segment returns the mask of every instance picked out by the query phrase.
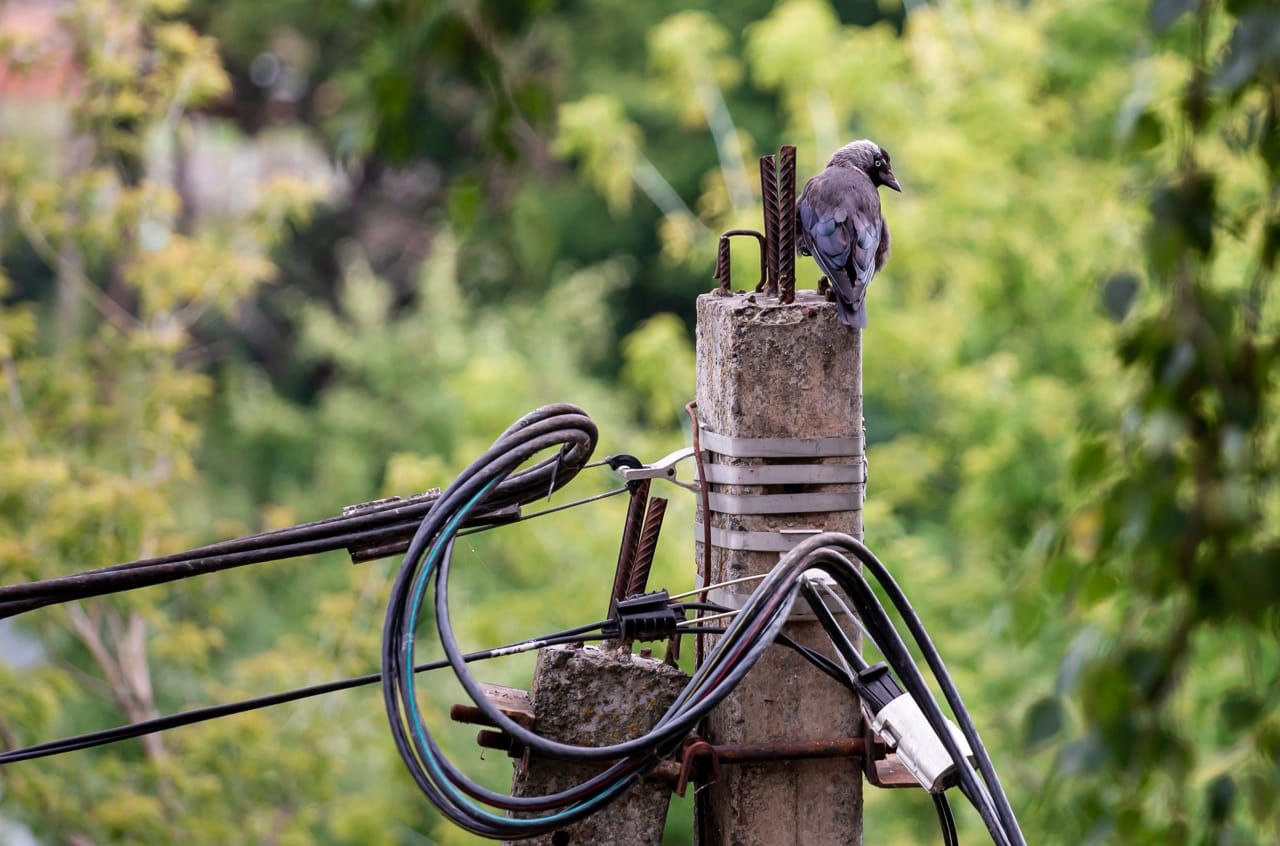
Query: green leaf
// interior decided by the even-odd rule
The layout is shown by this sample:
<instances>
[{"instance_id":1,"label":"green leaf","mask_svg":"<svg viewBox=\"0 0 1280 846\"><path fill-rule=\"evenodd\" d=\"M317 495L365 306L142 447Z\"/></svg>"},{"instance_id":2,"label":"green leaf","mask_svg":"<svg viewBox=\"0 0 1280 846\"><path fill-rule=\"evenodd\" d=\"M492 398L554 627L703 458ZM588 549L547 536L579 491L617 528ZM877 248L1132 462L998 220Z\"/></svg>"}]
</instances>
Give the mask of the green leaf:
<instances>
[{"instance_id":1,"label":"green leaf","mask_svg":"<svg viewBox=\"0 0 1280 846\"><path fill-rule=\"evenodd\" d=\"M1062 703L1057 697L1047 696L1034 703L1028 710L1025 718L1024 741L1029 748L1037 748L1056 735L1062 730L1065 720Z\"/></svg>"},{"instance_id":2,"label":"green leaf","mask_svg":"<svg viewBox=\"0 0 1280 846\"><path fill-rule=\"evenodd\" d=\"M1136 274L1129 272L1119 272L1108 277L1103 284L1102 293L1102 301L1108 315L1114 322L1119 323L1129 314L1136 299L1141 286L1141 281Z\"/></svg>"},{"instance_id":3,"label":"green leaf","mask_svg":"<svg viewBox=\"0 0 1280 846\"><path fill-rule=\"evenodd\" d=\"M1221 824L1229 818L1233 810L1237 794L1237 790L1234 780L1228 774L1222 774L1212 780L1206 789L1206 803L1209 816L1213 822Z\"/></svg>"},{"instance_id":4,"label":"green leaf","mask_svg":"<svg viewBox=\"0 0 1280 846\"><path fill-rule=\"evenodd\" d=\"M1277 110L1280 106L1273 100L1261 125L1259 134L1258 145L1259 152L1273 177L1280 173L1280 122L1277 115Z\"/></svg>"},{"instance_id":5,"label":"green leaf","mask_svg":"<svg viewBox=\"0 0 1280 846\"><path fill-rule=\"evenodd\" d=\"M1259 696L1253 692L1246 689L1236 689L1228 692L1223 698L1221 706L1221 713L1223 721L1227 729L1233 732L1240 732L1245 730L1257 720L1263 709L1263 704Z\"/></svg>"},{"instance_id":6,"label":"green leaf","mask_svg":"<svg viewBox=\"0 0 1280 846\"><path fill-rule=\"evenodd\" d=\"M1280 216L1269 220L1264 224L1263 239L1263 245L1261 253L1261 260L1263 267L1269 271L1275 269L1277 256L1280 255Z\"/></svg>"},{"instance_id":7,"label":"green leaf","mask_svg":"<svg viewBox=\"0 0 1280 846\"><path fill-rule=\"evenodd\" d=\"M1163 126L1159 118L1151 109L1143 111L1136 120L1129 137L1129 144L1132 149L1141 152L1153 149L1160 144L1164 136Z\"/></svg>"},{"instance_id":8,"label":"green leaf","mask_svg":"<svg viewBox=\"0 0 1280 846\"><path fill-rule=\"evenodd\" d=\"M1183 15L1199 5L1200 0L1153 0L1148 13L1148 23L1151 29L1158 35L1163 34Z\"/></svg>"},{"instance_id":9,"label":"green leaf","mask_svg":"<svg viewBox=\"0 0 1280 846\"><path fill-rule=\"evenodd\" d=\"M1218 88L1229 93L1237 92L1268 67L1274 73L1276 63L1280 56L1280 8L1256 8L1240 17L1233 32L1224 58L1214 78L1214 84Z\"/></svg>"}]
</instances>

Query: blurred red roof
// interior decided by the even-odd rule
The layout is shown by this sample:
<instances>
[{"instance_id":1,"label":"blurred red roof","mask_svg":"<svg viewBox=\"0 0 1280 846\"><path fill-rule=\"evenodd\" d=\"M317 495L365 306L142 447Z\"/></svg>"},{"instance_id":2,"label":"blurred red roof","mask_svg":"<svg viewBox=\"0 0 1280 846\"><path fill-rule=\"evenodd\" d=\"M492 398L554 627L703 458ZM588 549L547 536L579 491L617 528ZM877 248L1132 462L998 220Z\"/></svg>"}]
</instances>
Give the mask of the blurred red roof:
<instances>
[{"instance_id":1,"label":"blurred red roof","mask_svg":"<svg viewBox=\"0 0 1280 846\"><path fill-rule=\"evenodd\" d=\"M56 0L10 0L0 7L0 101L25 101L61 99L79 79L74 60L72 39L59 18L66 5Z\"/></svg>"}]
</instances>

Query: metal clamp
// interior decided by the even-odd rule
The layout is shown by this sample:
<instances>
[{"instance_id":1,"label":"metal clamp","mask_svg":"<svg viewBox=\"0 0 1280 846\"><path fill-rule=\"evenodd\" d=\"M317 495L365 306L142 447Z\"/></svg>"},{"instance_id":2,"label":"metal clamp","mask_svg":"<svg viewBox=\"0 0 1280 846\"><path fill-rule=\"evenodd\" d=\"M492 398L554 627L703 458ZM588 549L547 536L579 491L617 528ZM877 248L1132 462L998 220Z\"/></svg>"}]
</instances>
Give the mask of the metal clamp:
<instances>
[{"instance_id":1,"label":"metal clamp","mask_svg":"<svg viewBox=\"0 0 1280 846\"><path fill-rule=\"evenodd\" d=\"M651 464L635 467L618 467L617 472L625 481L630 482L649 479L663 479L684 488L697 492L701 490L699 484L679 480L676 476L676 468L679 463L694 457L694 452L691 446L673 452Z\"/></svg>"}]
</instances>

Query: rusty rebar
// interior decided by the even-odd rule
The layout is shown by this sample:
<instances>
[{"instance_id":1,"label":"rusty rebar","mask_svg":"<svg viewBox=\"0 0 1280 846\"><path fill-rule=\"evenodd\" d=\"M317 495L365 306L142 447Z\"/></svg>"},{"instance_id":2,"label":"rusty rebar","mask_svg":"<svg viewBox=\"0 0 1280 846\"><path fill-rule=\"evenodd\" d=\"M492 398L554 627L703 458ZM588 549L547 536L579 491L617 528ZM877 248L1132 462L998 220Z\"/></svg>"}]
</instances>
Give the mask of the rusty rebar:
<instances>
[{"instance_id":1,"label":"rusty rebar","mask_svg":"<svg viewBox=\"0 0 1280 846\"><path fill-rule=\"evenodd\" d=\"M627 588L630 583L640 534L649 497L650 479L639 480L632 492L625 520L613 586L609 603L608 616L612 617L616 608L617 601L625 597Z\"/></svg>"},{"instance_id":2,"label":"rusty rebar","mask_svg":"<svg viewBox=\"0 0 1280 846\"><path fill-rule=\"evenodd\" d=\"M703 528L702 547L702 555L698 570L702 586L711 585L712 521L709 499L709 485L705 468L704 458L700 445L700 420L697 411L697 403L695 399L686 404L685 411L690 420L692 433L692 443L698 476L699 490L699 502ZM705 642L703 632L698 632L695 636L695 667L700 667L704 659ZM678 640L674 640L673 644L678 651Z\"/></svg>"},{"instance_id":3,"label":"rusty rebar","mask_svg":"<svg viewBox=\"0 0 1280 846\"><path fill-rule=\"evenodd\" d=\"M867 746L864 737L847 737L829 740L715 745L713 749L721 764L742 764L792 760L851 757L862 757ZM886 752L883 742L873 742L873 759L883 757Z\"/></svg>"},{"instance_id":4,"label":"rusty rebar","mask_svg":"<svg viewBox=\"0 0 1280 846\"><path fill-rule=\"evenodd\" d=\"M714 277L720 282L720 286L715 293L722 296L731 294L731 269L730 238L737 236L748 236L756 239L759 245L761 278L757 284L758 291L766 280L767 254L767 239L765 235L754 230L744 229L731 229L721 234L718 247L716 271Z\"/></svg>"},{"instance_id":5,"label":"rusty rebar","mask_svg":"<svg viewBox=\"0 0 1280 846\"><path fill-rule=\"evenodd\" d=\"M759 159L765 245L765 263L760 282L756 288L756 292L765 292L772 297L778 295L778 240L779 236L778 197L778 176L775 155L765 155Z\"/></svg>"},{"instance_id":6,"label":"rusty rebar","mask_svg":"<svg viewBox=\"0 0 1280 846\"><path fill-rule=\"evenodd\" d=\"M716 266L713 278L720 282L716 293L723 296L731 294L731 275L730 242L729 234L721 234L718 244Z\"/></svg>"},{"instance_id":7,"label":"rusty rebar","mask_svg":"<svg viewBox=\"0 0 1280 846\"><path fill-rule=\"evenodd\" d=\"M777 194L775 209L778 224L777 251L778 295L781 302L790 303L795 300L796 212L796 146L784 145L779 152L777 168Z\"/></svg>"},{"instance_id":8,"label":"rusty rebar","mask_svg":"<svg viewBox=\"0 0 1280 846\"><path fill-rule=\"evenodd\" d=\"M626 594L626 596L634 596L645 592L649 575L654 559L667 503L666 499L654 497L650 499L644 523L637 544Z\"/></svg>"},{"instance_id":9,"label":"rusty rebar","mask_svg":"<svg viewBox=\"0 0 1280 846\"><path fill-rule=\"evenodd\" d=\"M705 784L709 780L718 780L721 765L739 765L812 759L857 758L873 761L885 758L887 751L883 741L871 740L872 755L867 759L868 741L862 737L840 738L831 740L713 745L696 735L691 735L683 743L674 788L676 794L682 796L689 781L696 780ZM663 768L661 777L667 779L673 768Z\"/></svg>"}]
</instances>

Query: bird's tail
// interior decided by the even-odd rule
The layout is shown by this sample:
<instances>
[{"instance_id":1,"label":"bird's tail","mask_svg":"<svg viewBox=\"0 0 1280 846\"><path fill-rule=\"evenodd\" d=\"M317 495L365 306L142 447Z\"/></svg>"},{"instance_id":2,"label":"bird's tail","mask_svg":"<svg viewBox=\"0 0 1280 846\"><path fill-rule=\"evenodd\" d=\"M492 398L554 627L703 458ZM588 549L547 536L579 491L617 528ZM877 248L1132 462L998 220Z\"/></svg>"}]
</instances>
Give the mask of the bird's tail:
<instances>
[{"instance_id":1,"label":"bird's tail","mask_svg":"<svg viewBox=\"0 0 1280 846\"><path fill-rule=\"evenodd\" d=\"M839 309L839 319L842 324L852 328L863 329L867 327L866 308L865 297L866 285L859 288L853 302L848 302L842 297L836 296Z\"/></svg>"}]
</instances>

